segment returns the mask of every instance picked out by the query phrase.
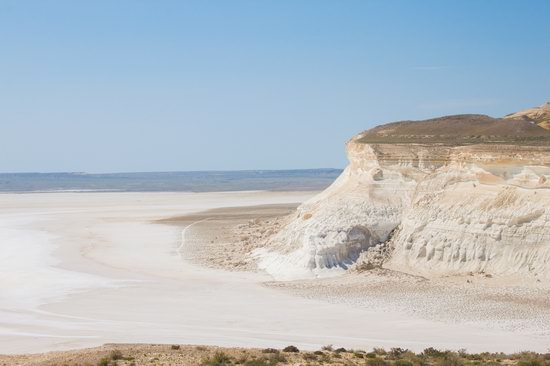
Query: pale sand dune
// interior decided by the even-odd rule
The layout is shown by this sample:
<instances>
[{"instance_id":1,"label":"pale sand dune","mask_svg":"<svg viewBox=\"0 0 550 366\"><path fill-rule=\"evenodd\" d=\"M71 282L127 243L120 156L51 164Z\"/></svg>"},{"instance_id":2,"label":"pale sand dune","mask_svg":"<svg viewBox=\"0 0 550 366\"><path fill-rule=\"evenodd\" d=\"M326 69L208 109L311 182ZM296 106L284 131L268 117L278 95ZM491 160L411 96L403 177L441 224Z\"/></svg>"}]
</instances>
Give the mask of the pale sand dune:
<instances>
[{"instance_id":1,"label":"pale sand dune","mask_svg":"<svg viewBox=\"0 0 550 366\"><path fill-rule=\"evenodd\" d=\"M363 307L299 297L261 285L270 277L255 273L229 272L201 267L186 260L182 228L176 225L152 223L157 220L222 207L302 202L313 193L234 192L230 193L80 193L0 195L0 248L4 265L0 269L0 353L39 352L99 345L108 342L135 342L213 344L229 346L265 346L280 347L292 343L304 348L315 348L330 343L347 347L400 346L419 350L427 346L442 348L466 348L472 351L546 350L548 340L528 331L486 330L482 323L452 323L426 320L379 306ZM188 230L184 239L193 241L194 230Z\"/></svg>"}]
</instances>

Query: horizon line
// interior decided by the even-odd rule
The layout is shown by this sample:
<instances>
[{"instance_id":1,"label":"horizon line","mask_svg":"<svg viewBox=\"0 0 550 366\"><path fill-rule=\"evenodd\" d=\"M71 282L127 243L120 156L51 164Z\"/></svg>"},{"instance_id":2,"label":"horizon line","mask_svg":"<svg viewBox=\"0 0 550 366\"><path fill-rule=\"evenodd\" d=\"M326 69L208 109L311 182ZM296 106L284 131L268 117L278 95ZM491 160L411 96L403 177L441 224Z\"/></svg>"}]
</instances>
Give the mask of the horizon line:
<instances>
[{"instance_id":1,"label":"horizon line","mask_svg":"<svg viewBox=\"0 0 550 366\"><path fill-rule=\"evenodd\" d=\"M62 174L85 175L103 175L126 174L143 174L154 173L158 174L177 173L214 173L237 172L274 172L297 171L311 171L334 170L343 170L344 168L323 167L321 168L301 168L279 169L238 169L232 170L228 169L210 170L183 170L141 171L124 171L102 172L69 171L63 171L41 172L37 171L5 172L0 172L0 175L13 175L40 174L46 175L49 174Z\"/></svg>"}]
</instances>

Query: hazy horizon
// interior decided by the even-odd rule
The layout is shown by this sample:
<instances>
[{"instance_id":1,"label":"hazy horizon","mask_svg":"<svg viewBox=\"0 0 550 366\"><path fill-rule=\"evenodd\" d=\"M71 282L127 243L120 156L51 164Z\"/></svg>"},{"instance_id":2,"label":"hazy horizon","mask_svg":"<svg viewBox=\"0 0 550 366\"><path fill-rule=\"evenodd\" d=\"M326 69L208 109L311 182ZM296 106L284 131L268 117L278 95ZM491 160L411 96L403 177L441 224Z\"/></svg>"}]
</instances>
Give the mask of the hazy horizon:
<instances>
[{"instance_id":1,"label":"hazy horizon","mask_svg":"<svg viewBox=\"0 0 550 366\"><path fill-rule=\"evenodd\" d=\"M0 193L72 192L194 192L249 191L311 191L322 190L332 183L342 171L341 169L305 169L301 170L262 170L216 171L172 172L129 172L107 173L60 172L42 173L0 173Z\"/></svg>"},{"instance_id":2,"label":"hazy horizon","mask_svg":"<svg viewBox=\"0 0 550 366\"><path fill-rule=\"evenodd\" d=\"M335 167L316 167L312 168L272 169L230 169L212 170L206 169L200 170L168 170L162 171L158 170L140 171L10 171L0 172L0 175L8 175L41 174L45 175L50 174L98 175L134 174L161 174L184 173L220 173L229 172L227 173L236 172L280 172L303 171L344 170L343 168Z\"/></svg>"}]
</instances>

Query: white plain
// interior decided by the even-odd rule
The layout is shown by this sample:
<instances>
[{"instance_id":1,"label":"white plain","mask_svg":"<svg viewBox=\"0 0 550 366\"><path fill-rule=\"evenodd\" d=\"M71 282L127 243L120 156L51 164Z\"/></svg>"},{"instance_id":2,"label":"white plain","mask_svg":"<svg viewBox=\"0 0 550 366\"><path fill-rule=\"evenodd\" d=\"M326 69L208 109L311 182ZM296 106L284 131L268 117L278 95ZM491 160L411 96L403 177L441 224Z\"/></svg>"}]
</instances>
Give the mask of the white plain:
<instances>
[{"instance_id":1,"label":"white plain","mask_svg":"<svg viewBox=\"0 0 550 366\"><path fill-rule=\"evenodd\" d=\"M152 223L153 220L215 208L277 203L301 202L312 196L312 192L235 192L231 193L48 193L0 195L0 353L29 353L94 346L109 342L214 344L228 346L279 347L291 344L312 349L328 344L349 347L397 346L420 350L428 346L476 351L546 350L547 341L527 331L486 330L481 323L455 324L414 318L387 308L368 308L295 297L280 291L262 286L262 281L271 279L263 274L228 272L203 268L183 260L178 251L185 250L180 227ZM187 230L184 238L194 235L192 230Z\"/></svg>"}]
</instances>

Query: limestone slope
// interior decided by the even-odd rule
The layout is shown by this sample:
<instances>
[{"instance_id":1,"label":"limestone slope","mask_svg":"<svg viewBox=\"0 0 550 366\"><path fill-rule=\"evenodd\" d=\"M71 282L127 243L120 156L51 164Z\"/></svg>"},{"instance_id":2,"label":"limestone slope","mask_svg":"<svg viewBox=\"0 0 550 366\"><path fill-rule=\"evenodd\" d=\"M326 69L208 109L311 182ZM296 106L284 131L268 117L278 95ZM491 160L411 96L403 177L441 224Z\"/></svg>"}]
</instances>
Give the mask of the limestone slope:
<instances>
[{"instance_id":1,"label":"limestone slope","mask_svg":"<svg viewBox=\"0 0 550 366\"><path fill-rule=\"evenodd\" d=\"M518 112L507 115L505 118L510 119L515 119L524 120L536 123L541 127L550 130L550 102L548 102L543 105L538 107L528 109Z\"/></svg>"},{"instance_id":2,"label":"limestone slope","mask_svg":"<svg viewBox=\"0 0 550 366\"><path fill-rule=\"evenodd\" d=\"M391 255L384 265L389 268L430 277L479 272L497 276L517 276L523 279L550 279L550 132L527 121L499 119L476 115L464 115L417 122L406 121L382 126L361 133L346 144L350 164L331 187L298 208L278 233L270 237L265 247L254 252L260 267L278 279L292 279L333 275L345 272L365 251L378 246L391 247Z\"/></svg>"}]
</instances>

